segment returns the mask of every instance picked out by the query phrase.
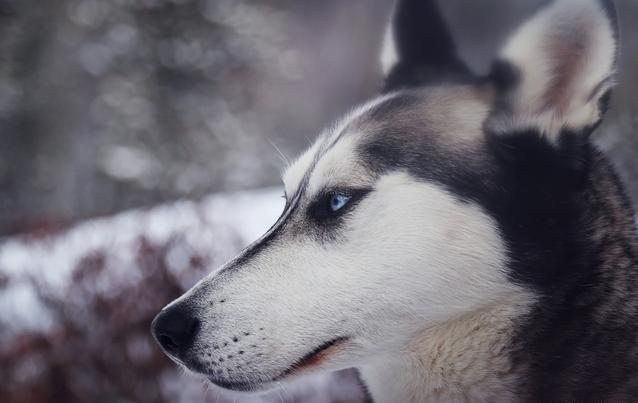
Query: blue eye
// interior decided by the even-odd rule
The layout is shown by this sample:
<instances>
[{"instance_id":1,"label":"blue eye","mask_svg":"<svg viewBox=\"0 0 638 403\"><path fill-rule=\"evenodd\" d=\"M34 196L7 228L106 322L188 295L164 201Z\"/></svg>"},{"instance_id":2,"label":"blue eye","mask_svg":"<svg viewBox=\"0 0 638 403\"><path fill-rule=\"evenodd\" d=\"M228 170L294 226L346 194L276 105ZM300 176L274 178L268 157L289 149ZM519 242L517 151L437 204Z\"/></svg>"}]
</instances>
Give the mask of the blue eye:
<instances>
[{"instance_id":1,"label":"blue eye","mask_svg":"<svg viewBox=\"0 0 638 403\"><path fill-rule=\"evenodd\" d=\"M350 201L351 197L341 194L336 194L331 197L330 202L330 209L334 212L342 208Z\"/></svg>"}]
</instances>

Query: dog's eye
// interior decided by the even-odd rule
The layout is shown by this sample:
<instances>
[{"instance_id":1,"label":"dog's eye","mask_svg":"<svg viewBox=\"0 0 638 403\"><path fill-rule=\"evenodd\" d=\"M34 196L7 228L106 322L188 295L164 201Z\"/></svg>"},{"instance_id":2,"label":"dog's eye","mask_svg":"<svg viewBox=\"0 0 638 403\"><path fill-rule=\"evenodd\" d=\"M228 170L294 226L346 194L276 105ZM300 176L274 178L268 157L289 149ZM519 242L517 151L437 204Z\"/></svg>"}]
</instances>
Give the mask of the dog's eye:
<instances>
[{"instance_id":1,"label":"dog's eye","mask_svg":"<svg viewBox=\"0 0 638 403\"><path fill-rule=\"evenodd\" d=\"M350 201L351 197L341 194L335 194L331 196L330 201L330 205L329 207L331 211L335 212L346 206L349 201Z\"/></svg>"},{"instance_id":2,"label":"dog's eye","mask_svg":"<svg viewBox=\"0 0 638 403\"><path fill-rule=\"evenodd\" d=\"M344 214L351 210L372 190L367 188L350 188L348 189L335 189L323 193L314 200L308 207L308 215L316 221L322 224L334 223Z\"/></svg>"}]
</instances>

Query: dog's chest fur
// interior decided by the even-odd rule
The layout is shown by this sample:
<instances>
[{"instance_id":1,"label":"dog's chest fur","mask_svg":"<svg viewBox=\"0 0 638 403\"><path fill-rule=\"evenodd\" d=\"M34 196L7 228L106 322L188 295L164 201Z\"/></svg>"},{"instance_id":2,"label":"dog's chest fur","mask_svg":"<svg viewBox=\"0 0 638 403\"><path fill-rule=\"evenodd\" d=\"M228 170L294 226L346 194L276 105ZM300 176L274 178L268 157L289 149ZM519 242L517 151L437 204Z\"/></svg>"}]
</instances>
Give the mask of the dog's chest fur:
<instances>
[{"instance_id":1,"label":"dog's chest fur","mask_svg":"<svg viewBox=\"0 0 638 403\"><path fill-rule=\"evenodd\" d=\"M528 312L530 299L515 295L511 295L507 304L492 305L444 324L427 329L420 333L402 356L382 359L375 363L361 369L362 375L377 403L400 401L405 402L506 402L515 400L517 386L521 371L513 366L510 359L511 340L516 330L517 319Z\"/></svg>"}]
</instances>

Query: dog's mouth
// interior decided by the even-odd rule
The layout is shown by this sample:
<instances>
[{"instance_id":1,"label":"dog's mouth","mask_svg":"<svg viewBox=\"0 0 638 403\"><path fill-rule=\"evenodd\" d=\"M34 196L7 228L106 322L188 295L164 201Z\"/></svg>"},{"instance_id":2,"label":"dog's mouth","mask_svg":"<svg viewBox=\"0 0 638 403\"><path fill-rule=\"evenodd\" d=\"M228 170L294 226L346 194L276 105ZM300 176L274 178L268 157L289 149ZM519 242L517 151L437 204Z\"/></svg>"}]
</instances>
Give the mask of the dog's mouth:
<instances>
[{"instance_id":1,"label":"dog's mouth","mask_svg":"<svg viewBox=\"0 0 638 403\"><path fill-rule=\"evenodd\" d=\"M208 378L212 383L223 388L235 391L239 391L248 392L261 390L272 384L285 380L286 378L306 372L320 365L337 352L349 341L350 337L338 337L322 344L298 360L276 377L267 380L250 382L238 382L218 379L212 376Z\"/></svg>"},{"instance_id":2,"label":"dog's mouth","mask_svg":"<svg viewBox=\"0 0 638 403\"><path fill-rule=\"evenodd\" d=\"M338 351L349 339L349 337L339 337L325 343L314 349L314 350L307 354L286 370L279 376L273 380L275 381L279 381L291 375L296 374L320 365L322 363L329 357Z\"/></svg>"}]
</instances>

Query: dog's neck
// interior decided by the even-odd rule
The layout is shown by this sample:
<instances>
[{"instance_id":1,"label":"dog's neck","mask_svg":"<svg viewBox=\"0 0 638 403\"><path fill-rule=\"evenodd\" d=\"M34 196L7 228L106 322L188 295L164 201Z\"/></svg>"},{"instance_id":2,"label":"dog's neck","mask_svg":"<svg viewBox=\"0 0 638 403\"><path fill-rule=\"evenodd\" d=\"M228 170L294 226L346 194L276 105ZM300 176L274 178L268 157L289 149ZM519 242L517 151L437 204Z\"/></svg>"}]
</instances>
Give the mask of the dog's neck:
<instances>
[{"instance_id":1,"label":"dog's neck","mask_svg":"<svg viewBox=\"0 0 638 403\"><path fill-rule=\"evenodd\" d=\"M509 302L489 307L449 322L424 330L402 354L380 357L372 363L360 368L361 375L375 403L389 403L400 402L411 403L434 402L486 402L512 401L518 375L510 363L508 352L512 334L515 330L513 323L515 319L527 313L526 297L514 295Z\"/></svg>"}]
</instances>

